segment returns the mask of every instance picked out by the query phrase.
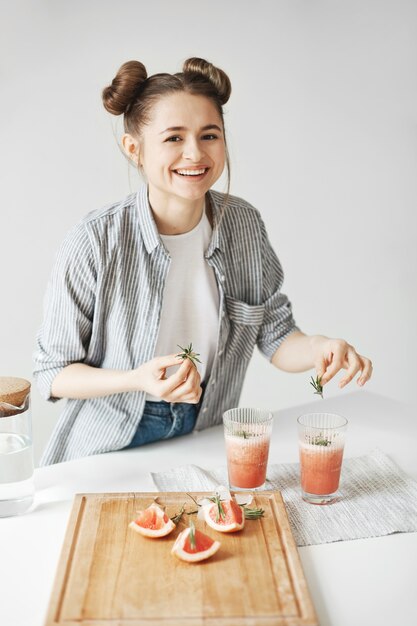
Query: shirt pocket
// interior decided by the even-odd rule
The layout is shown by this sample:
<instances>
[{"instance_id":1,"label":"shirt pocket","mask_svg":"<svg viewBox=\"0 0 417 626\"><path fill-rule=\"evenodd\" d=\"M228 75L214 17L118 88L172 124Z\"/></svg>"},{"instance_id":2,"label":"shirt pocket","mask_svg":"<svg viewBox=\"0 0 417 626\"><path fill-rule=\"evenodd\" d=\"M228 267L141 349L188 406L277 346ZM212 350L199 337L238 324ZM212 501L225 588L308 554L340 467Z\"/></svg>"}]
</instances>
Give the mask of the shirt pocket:
<instances>
[{"instance_id":1,"label":"shirt pocket","mask_svg":"<svg viewBox=\"0 0 417 626\"><path fill-rule=\"evenodd\" d=\"M261 324L264 317L265 304L251 305L243 301L237 300L226 294L225 299L228 333L226 343L226 353L228 358L234 359L251 358Z\"/></svg>"}]
</instances>

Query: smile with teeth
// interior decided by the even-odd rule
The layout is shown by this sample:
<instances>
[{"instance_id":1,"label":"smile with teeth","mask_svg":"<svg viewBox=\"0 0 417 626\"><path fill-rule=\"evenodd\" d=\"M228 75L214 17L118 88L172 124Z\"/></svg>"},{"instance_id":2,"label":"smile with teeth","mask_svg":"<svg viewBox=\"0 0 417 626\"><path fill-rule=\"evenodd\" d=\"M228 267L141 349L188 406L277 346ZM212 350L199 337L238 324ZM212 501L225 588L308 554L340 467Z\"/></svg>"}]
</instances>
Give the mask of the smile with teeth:
<instances>
[{"instance_id":1,"label":"smile with teeth","mask_svg":"<svg viewBox=\"0 0 417 626\"><path fill-rule=\"evenodd\" d=\"M208 170L208 168L202 168L200 169L190 170L186 169L182 169L174 170L174 172L183 176L197 176L205 174Z\"/></svg>"}]
</instances>

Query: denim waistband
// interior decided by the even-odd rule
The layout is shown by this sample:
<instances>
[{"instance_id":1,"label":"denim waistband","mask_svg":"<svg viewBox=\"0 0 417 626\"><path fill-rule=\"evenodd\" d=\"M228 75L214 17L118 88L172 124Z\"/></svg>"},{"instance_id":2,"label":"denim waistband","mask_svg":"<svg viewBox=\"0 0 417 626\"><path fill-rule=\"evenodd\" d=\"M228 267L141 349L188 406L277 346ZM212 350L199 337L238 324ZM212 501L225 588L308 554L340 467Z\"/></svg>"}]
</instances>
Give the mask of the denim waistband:
<instances>
[{"instance_id":1,"label":"denim waistband","mask_svg":"<svg viewBox=\"0 0 417 626\"><path fill-rule=\"evenodd\" d=\"M188 403L171 403L164 401L146 401L143 413L136 432L130 443L125 449L136 447L159 440L172 438L190 433L194 428L203 397L205 385L204 383L202 395L198 404Z\"/></svg>"}]
</instances>

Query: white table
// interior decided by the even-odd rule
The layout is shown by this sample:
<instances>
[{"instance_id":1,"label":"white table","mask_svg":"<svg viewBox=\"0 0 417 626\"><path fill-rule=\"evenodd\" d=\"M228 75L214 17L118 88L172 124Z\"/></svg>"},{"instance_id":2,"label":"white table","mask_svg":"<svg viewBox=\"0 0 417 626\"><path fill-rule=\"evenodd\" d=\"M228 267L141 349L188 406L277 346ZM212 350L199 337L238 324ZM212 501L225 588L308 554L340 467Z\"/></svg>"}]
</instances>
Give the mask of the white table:
<instances>
[{"instance_id":1,"label":"white table","mask_svg":"<svg viewBox=\"0 0 417 626\"><path fill-rule=\"evenodd\" d=\"M149 473L188 463L195 463L207 468L214 468L225 464L222 427L215 427L205 431L127 451L104 454L35 470L36 506L31 512L19 517L0 519L0 625L5 626L43 626L74 494L92 492L156 491ZM416 584L417 574L417 532L362 540L357 540L299 548L299 553L321 626L415 626L417 622ZM376 394L362 390L323 400L314 397L310 404L277 411L271 444L270 461L275 463L298 461L296 430L296 417L303 412L321 410L338 412L348 417L349 425L345 457L364 454L377 446L387 453L400 467L417 480L417 419L412 408Z\"/></svg>"}]
</instances>

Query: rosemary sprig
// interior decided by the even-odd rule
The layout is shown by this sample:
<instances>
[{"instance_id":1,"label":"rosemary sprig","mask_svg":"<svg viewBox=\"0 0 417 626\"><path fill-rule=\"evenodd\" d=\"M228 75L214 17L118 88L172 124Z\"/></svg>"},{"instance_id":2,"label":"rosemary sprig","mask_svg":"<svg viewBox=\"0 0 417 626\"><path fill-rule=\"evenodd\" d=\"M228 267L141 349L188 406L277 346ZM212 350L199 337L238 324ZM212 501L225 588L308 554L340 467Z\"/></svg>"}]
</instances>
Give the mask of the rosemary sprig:
<instances>
[{"instance_id":1,"label":"rosemary sprig","mask_svg":"<svg viewBox=\"0 0 417 626\"><path fill-rule=\"evenodd\" d=\"M190 530L189 536L191 549L195 551L196 549L195 527L195 526L193 521L190 517L190 524L189 522Z\"/></svg>"},{"instance_id":2,"label":"rosemary sprig","mask_svg":"<svg viewBox=\"0 0 417 626\"><path fill-rule=\"evenodd\" d=\"M312 375L310 383L314 388L316 391L313 393L320 395L323 400L323 387L321 384L322 376L316 376L315 380Z\"/></svg>"},{"instance_id":3,"label":"rosemary sprig","mask_svg":"<svg viewBox=\"0 0 417 626\"><path fill-rule=\"evenodd\" d=\"M310 443L313 445L327 446L331 444L331 440L325 437L321 433L312 438L310 438Z\"/></svg>"},{"instance_id":4,"label":"rosemary sprig","mask_svg":"<svg viewBox=\"0 0 417 626\"><path fill-rule=\"evenodd\" d=\"M208 499L210 500L217 505L216 518L216 522L219 522L220 519L225 519L225 513L223 507L221 503L220 496L216 494Z\"/></svg>"},{"instance_id":5,"label":"rosemary sprig","mask_svg":"<svg viewBox=\"0 0 417 626\"><path fill-rule=\"evenodd\" d=\"M176 525L180 522L185 511L185 504L183 504L179 512L173 516L172 515L171 519Z\"/></svg>"},{"instance_id":6,"label":"rosemary sprig","mask_svg":"<svg viewBox=\"0 0 417 626\"><path fill-rule=\"evenodd\" d=\"M185 503L184 503L181 508L179 512L172 516L171 519L176 525L180 522L184 514L187 515L191 515L199 512L197 511L199 510L187 511L185 509Z\"/></svg>"},{"instance_id":7,"label":"rosemary sprig","mask_svg":"<svg viewBox=\"0 0 417 626\"><path fill-rule=\"evenodd\" d=\"M197 357L201 355L199 353L195 353L192 349L192 343L190 343L188 347L185 348L177 344L181 349L183 352L175 356L182 358L184 360L188 358L193 364L195 366L196 366L196 362L202 363L201 362Z\"/></svg>"},{"instance_id":8,"label":"rosemary sprig","mask_svg":"<svg viewBox=\"0 0 417 626\"><path fill-rule=\"evenodd\" d=\"M264 515L264 509L260 508L251 508L244 506L246 505L240 505L244 507L243 508L245 519L251 520L258 519Z\"/></svg>"},{"instance_id":9,"label":"rosemary sprig","mask_svg":"<svg viewBox=\"0 0 417 626\"><path fill-rule=\"evenodd\" d=\"M247 439L250 438L251 434L251 433L246 432L245 430L240 430L242 431L238 431L232 434L236 435L234 436L239 436L245 438L243 439Z\"/></svg>"},{"instance_id":10,"label":"rosemary sprig","mask_svg":"<svg viewBox=\"0 0 417 626\"><path fill-rule=\"evenodd\" d=\"M239 505L243 508L245 519L251 520L258 519L264 515L264 509L260 508L250 508L245 505ZM179 512L175 515L170 518L177 526L181 520L184 514L189 515L197 514L199 510L185 511L185 505L183 504ZM216 517L216 522L218 522L220 518L224 519L225 515L219 498L218 505L218 509ZM216 498L209 498L214 502ZM202 506L198 504L197 506Z\"/></svg>"},{"instance_id":11,"label":"rosemary sprig","mask_svg":"<svg viewBox=\"0 0 417 626\"><path fill-rule=\"evenodd\" d=\"M187 492L186 496L187 494L193 501L196 505L196 506L200 506L193 496L189 493Z\"/></svg>"},{"instance_id":12,"label":"rosemary sprig","mask_svg":"<svg viewBox=\"0 0 417 626\"><path fill-rule=\"evenodd\" d=\"M261 518L264 514L264 509L260 508L250 508L243 504L239 505L243 508L245 519L252 520ZM220 518L225 519L225 514L223 508L221 504L221 499L219 495L215 494L214 496L207 498L217 504L218 508L216 518L216 522L219 522ZM197 507L201 506L190 493L186 494L193 500ZM190 515L198 512L198 510L194 510L196 511L186 512L186 514Z\"/></svg>"}]
</instances>

